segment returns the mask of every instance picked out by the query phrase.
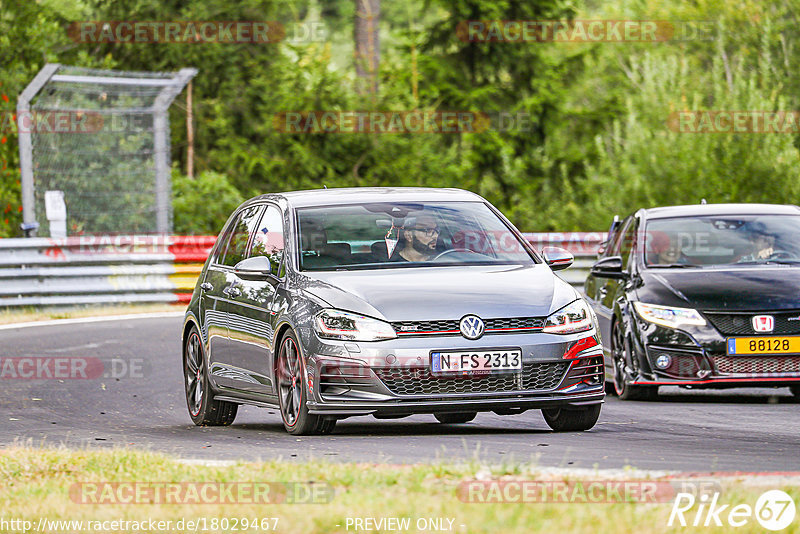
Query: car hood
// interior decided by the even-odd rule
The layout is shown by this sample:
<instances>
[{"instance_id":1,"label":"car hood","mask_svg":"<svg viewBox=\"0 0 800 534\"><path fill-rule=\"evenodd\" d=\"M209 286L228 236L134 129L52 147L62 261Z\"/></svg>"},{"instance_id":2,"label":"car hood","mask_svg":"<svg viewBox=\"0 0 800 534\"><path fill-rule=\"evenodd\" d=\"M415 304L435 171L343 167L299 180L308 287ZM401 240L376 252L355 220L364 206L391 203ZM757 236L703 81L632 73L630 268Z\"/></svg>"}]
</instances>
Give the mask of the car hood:
<instances>
[{"instance_id":1,"label":"car hood","mask_svg":"<svg viewBox=\"0 0 800 534\"><path fill-rule=\"evenodd\" d=\"M637 291L637 297L641 302L697 308L703 310L729 310L733 311L795 309L800 308L800 267L776 266L743 267L670 270L648 270L642 273L642 284Z\"/></svg>"},{"instance_id":2,"label":"car hood","mask_svg":"<svg viewBox=\"0 0 800 534\"><path fill-rule=\"evenodd\" d=\"M415 267L391 269L315 272L303 283L304 289L334 307L392 321L458 319L467 314L475 314L483 318L509 317L546 316L577 298L578 294L571 286L554 275L545 264L528 265Z\"/></svg>"}]
</instances>

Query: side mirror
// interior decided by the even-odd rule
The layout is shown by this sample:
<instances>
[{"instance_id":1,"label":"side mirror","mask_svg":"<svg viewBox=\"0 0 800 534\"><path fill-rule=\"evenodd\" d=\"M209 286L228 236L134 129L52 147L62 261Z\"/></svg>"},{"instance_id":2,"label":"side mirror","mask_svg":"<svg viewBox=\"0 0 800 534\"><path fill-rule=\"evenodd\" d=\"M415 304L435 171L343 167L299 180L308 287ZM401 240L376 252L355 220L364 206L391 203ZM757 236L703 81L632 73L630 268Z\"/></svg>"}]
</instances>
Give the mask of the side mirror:
<instances>
[{"instance_id":1,"label":"side mirror","mask_svg":"<svg viewBox=\"0 0 800 534\"><path fill-rule=\"evenodd\" d=\"M234 266L234 271L236 275L245 278L273 278L272 269L272 264L269 258L265 256L254 256L241 261Z\"/></svg>"},{"instance_id":2,"label":"side mirror","mask_svg":"<svg viewBox=\"0 0 800 534\"><path fill-rule=\"evenodd\" d=\"M557 247L544 247L542 251L546 264L554 271L566 269L573 264L574 260L573 254L563 248Z\"/></svg>"},{"instance_id":3,"label":"side mirror","mask_svg":"<svg viewBox=\"0 0 800 534\"><path fill-rule=\"evenodd\" d=\"M623 264L621 256L612 256L610 257L601 259L594 264L591 269L591 274L596 277L614 279L623 279L627 277L627 274L623 272Z\"/></svg>"}]
</instances>

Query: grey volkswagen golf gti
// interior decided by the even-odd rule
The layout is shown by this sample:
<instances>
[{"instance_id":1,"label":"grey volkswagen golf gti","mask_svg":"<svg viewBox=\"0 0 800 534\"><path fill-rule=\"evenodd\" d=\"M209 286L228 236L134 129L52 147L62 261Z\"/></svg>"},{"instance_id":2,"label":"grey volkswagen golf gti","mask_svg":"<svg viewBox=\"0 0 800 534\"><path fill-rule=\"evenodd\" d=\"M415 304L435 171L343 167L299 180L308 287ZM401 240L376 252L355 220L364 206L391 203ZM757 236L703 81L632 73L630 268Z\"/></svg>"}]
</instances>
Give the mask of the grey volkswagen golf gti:
<instances>
[{"instance_id":1,"label":"grey volkswagen golf gti","mask_svg":"<svg viewBox=\"0 0 800 534\"><path fill-rule=\"evenodd\" d=\"M262 195L243 203L226 222L202 271L186 314L182 337L186 399L192 420L199 425L231 425L241 403L279 409L286 430L292 434L330 433L339 419L363 414L388 419L429 412L444 424L468 423L481 410L508 416L540 408L548 425L556 431L587 430L596 424L604 395L602 356L595 316L578 292L552 273L571 264L573 257L563 249L546 248L540 256L511 223L482 197L463 190L412 188L358 188L305 191Z\"/></svg>"}]
</instances>

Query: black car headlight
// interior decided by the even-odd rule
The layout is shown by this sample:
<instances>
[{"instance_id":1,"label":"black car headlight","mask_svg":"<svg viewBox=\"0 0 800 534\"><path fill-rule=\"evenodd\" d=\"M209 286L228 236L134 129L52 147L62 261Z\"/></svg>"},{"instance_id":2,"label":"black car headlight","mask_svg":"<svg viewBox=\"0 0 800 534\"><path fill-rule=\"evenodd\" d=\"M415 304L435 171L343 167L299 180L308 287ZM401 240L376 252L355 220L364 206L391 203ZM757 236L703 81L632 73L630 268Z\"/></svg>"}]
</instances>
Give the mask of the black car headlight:
<instances>
[{"instance_id":1,"label":"black car headlight","mask_svg":"<svg viewBox=\"0 0 800 534\"><path fill-rule=\"evenodd\" d=\"M314 328L319 338L356 341L375 341L393 339L397 337L395 330L389 323L376 319L353 313L332 309L324 309L316 315L314 321Z\"/></svg>"},{"instance_id":2,"label":"black car headlight","mask_svg":"<svg viewBox=\"0 0 800 534\"><path fill-rule=\"evenodd\" d=\"M638 315L644 320L648 322L669 328L678 328L682 326L705 326L706 322L702 315L695 309L663 306L638 302L633 302L633 305Z\"/></svg>"},{"instance_id":3,"label":"black car headlight","mask_svg":"<svg viewBox=\"0 0 800 534\"><path fill-rule=\"evenodd\" d=\"M553 313L546 319L543 331L547 333L568 334L586 331L592 329L594 325L593 314L585 300L579 299Z\"/></svg>"}]
</instances>

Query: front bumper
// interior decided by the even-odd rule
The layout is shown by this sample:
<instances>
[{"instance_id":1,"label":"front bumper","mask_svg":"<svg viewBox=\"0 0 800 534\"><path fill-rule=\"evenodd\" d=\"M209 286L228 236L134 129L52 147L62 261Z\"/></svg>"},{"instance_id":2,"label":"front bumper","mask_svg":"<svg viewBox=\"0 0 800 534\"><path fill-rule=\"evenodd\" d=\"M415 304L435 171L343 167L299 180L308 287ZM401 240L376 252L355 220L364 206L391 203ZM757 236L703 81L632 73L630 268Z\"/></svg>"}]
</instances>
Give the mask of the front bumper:
<instances>
[{"instance_id":1,"label":"front bumper","mask_svg":"<svg viewBox=\"0 0 800 534\"><path fill-rule=\"evenodd\" d=\"M310 413L343 416L372 414L389 416L455 411L494 411L498 413L519 413L528 409L564 406L575 407L603 402L602 348L594 330L566 336L540 333L486 335L480 339L471 341L458 336L405 337L382 342L354 343L324 341L312 336L307 354L307 375L310 392L308 406ZM451 350L482 352L513 348L521 350L523 370L516 372L502 372L485 375L433 375L430 371L430 352Z\"/></svg>"},{"instance_id":2,"label":"front bumper","mask_svg":"<svg viewBox=\"0 0 800 534\"><path fill-rule=\"evenodd\" d=\"M418 400L398 399L379 402L361 402L357 401L314 403L308 403L309 413L316 414L349 416L374 414L381 415L408 415L420 413L479 411L494 411L501 414L520 413L525 410L558 407L578 407L602 403L605 397L602 386L592 391L575 394L543 394L517 395L505 397L465 397L454 399L423 398Z\"/></svg>"},{"instance_id":3,"label":"front bumper","mask_svg":"<svg viewBox=\"0 0 800 534\"><path fill-rule=\"evenodd\" d=\"M800 385L800 355L727 355L726 350L726 341L729 336L725 336L711 325L681 329L670 329L637 320L634 339L640 369L639 378L632 384L644 386L677 385L701 388L768 387ZM655 363L660 355L668 355L671 363L667 368L659 369Z\"/></svg>"}]
</instances>

